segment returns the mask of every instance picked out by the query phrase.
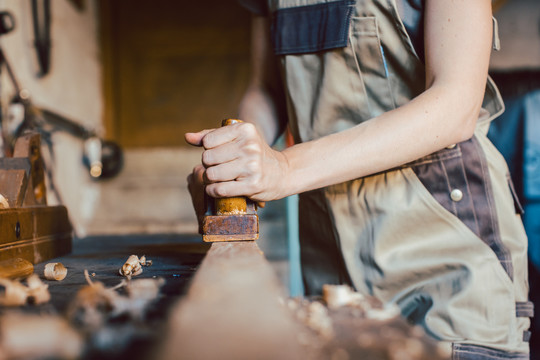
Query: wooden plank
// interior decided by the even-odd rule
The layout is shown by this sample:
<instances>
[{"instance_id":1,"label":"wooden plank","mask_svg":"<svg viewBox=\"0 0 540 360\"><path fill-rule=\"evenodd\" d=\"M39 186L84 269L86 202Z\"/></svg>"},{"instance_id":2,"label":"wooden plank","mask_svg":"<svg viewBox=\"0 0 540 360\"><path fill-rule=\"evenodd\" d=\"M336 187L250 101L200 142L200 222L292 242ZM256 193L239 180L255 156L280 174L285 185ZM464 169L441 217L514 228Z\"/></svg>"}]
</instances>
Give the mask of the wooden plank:
<instances>
[{"instance_id":1,"label":"wooden plank","mask_svg":"<svg viewBox=\"0 0 540 360\"><path fill-rule=\"evenodd\" d=\"M265 258L254 241L244 242L220 242L214 243L197 271L187 295L174 308L169 319L168 330L158 357L162 360L177 359L305 359L309 360L326 359L360 359L383 360L400 358L414 360L438 360L449 359L449 347L430 339L419 326L412 326L399 316L397 309L387 309L377 300L365 296L357 303L328 309L320 299L286 299L283 289Z\"/></svg>"},{"instance_id":2,"label":"wooden plank","mask_svg":"<svg viewBox=\"0 0 540 360\"><path fill-rule=\"evenodd\" d=\"M70 253L72 246L72 228L68 218L67 211L64 206L37 206L33 207L6 209L0 210L0 260L5 260L15 258L21 258L29 261L35 264L53 258Z\"/></svg>"},{"instance_id":3,"label":"wooden plank","mask_svg":"<svg viewBox=\"0 0 540 360\"><path fill-rule=\"evenodd\" d=\"M214 243L201 264L194 278L188 293L173 310L169 323L170 328L163 348L162 359L298 359L312 359L298 340L298 336L304 329L293 318L283 303L285 296L284 290L255 242L251 242Z\"/></svg>"}]
</instances>

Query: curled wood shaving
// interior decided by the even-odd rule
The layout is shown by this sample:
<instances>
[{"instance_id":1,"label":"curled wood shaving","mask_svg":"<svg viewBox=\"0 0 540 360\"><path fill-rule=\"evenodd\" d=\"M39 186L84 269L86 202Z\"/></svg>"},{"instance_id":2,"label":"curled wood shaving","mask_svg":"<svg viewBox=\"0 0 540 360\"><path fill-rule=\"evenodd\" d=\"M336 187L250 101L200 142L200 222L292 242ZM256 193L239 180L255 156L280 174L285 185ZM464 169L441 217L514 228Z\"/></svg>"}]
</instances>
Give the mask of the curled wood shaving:
<instances>
[{"instance_id":1,"label":"curled wood shaving","mask_svg":"<svg viewBox=\"0 0 540 360\"><path fill-rule=\"evenodd\" d=\"M146 309L147 305L159 296L159 289L164 284L164 279L145 279L130 281L123 280L117 285L111 288L107 288L102 282L93 282L87 270L85 270L85 276L88 286L83 287L77 294L74 300L70 305L68 312L68 317L74 322L91 330L102 327L108 320L124 314L134 319L142 319L146 313ZM122 295L115 290L126 286L127 297Z\"/></svg>"},{"instance_id":2,"label":"curled wood shaving","mask_svg":"<svg viewBox=\"0 0 540 360\"><path fill-rule=\"evenodd\" d=\"M0 209L6 209L10 208L9 202L7 200L1 193L0 196Z\"/></svg>"},{"instance_id":3,"label":"curled wood shaving","mask_svg":"<svg viewBox=\"0 0 540 360\"><path fill-rule=\"evenodd\" d=\"M19 282L0 278L0 288L2 287L4 288L3 295L0 299L0 304L4 306L21 306L26 304L27 298L27 289L24 285Z\"/></svg>"},{"instance_id":4,"label":"curled wood shaving","mask_svg":"<svg viewBox=\"0 0 540 360\"><path fill-rule=\"evenodd\" d=\"M114 290L120 287L125 286L126 282L124 280L114 288L106 288L104 284L100 282L93 282L87 270L83 271L88 285L80 289L77 293L73 301L68 308L68 317L75 323L79 325L83 325L91 329L96 329L102 326L109 314L114 312L116 304L120 295Z\"/></svg>"},{"instance_id":5,"label":"curled wood shaving","mask_svg":"<svg viewBox=\"0 0 540 360\"><path fill-rule=\"evenodd\" d=\"M43 283L37 275L33 274L27 279L28 289L28 300L36 304L47 303L51 298L50 293L48 290L48 285Z\"/></svg>"},{"instance_id":6,"label":"curled wood shaving","mask_svg":"<svg viewBox=\"0 0 540 360\"><path fill-rule=\"evenodd\" d=\"M144 254L139 260L140 264L143 266L151 266L153 262L152 260L146 259L146 257Z\"/></svg>"},{"instance_id":7,"label":"curled wood shaving","mask_svg":"<svg viewBox=\"0 0 540 360\"><path fill-rule=\"evenodd\" d=\"M48 286L42 282L36 274L32 274L27 280L27 286L26 286L18 281L14 281L0 278L0 287L4 288L3 294L0 297L0 305L9 306L21 306L30 303L39 304L48 302L50 299L50 294L48 290Z\"/></svg>"},{"instance_id":8,"label":"curled wood shaving","mask_svg":"<svg viewBox=\"0 0 540 360\"><path fill-rule=\"evenodd\" d=\"M136 255L131 255L126 261L122 267L119 271L120 275L127 277L129 281L132 276L136 276L141 274L143 270L142 271L142 266L152 266L152 260L147 260L144 255L140 258Z\"/></svg>"},{"instance_id":9,"label":"curled wood shaving","mask_svg":"<svg viewBox=\"0 0 540 360\"><path fill-rule=\"evenodd\" d=\"M61 263L49 263L45 265L44 271L44 275L47 280L53 280L60 281L64 279L67 275L67 268Z\"/></svg>"}]
</instances>

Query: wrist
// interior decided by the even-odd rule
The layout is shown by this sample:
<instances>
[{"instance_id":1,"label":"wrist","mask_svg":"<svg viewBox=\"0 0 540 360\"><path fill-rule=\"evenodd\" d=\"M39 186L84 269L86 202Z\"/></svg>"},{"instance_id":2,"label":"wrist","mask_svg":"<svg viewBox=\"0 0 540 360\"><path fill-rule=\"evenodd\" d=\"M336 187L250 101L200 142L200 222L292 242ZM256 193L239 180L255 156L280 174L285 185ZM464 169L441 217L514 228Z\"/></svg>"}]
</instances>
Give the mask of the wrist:
<instances>
[{"instance_id":1,"label":"wrist","mask_svg":"<svg viewBox=\"0 0 540 360\"><path fill-rule=\"evenodd\" d=\"M300 191L297 189L298 181L295 181L294 176L295 170L291 163L291 155L287 148L279 153L281 157L280 166L281 164L281 177L278 181L280 185L280 191L279 198L284 198L298 193Z\"/></svg>"}]
</instances>

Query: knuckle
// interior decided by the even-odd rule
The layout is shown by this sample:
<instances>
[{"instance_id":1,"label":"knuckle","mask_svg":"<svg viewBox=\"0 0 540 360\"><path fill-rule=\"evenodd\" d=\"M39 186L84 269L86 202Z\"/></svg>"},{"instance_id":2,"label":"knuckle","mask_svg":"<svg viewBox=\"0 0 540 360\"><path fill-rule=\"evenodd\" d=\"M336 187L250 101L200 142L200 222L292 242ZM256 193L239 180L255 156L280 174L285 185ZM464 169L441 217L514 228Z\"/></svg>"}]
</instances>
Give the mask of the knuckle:
<instances>
[{"instance_id":1,"label":"knuckle","mask_svg":"<svg viewBox=\"0 0 540 360\"><path fill-rule=\"evenodd\" d=\"M262 189L260 183L260 182L253 178L251 179L250 179L246 185L246 186L251 194L255 194L259 193Z\"/></svg>"},{"instance_id":2,"label":"knuckle","mask_svg":"<svg viewBox=\"0 0 540 360\"><path fill-rule=\"evenodd\" d=\"M202 163L205 164L209 164L211 163L212 155L209 151L204 151L202 155Z\"/></svg>"},{"instance_id":3,"label":"knuckle","mask_svg":"<svg viewBox=\"0 0 540 360\"><path fill-rule=\"evenodd\" d=\"M211 148L212 147L212 143L213 137L212 133L208 133L202 140L202 144L205 149Z\"/></svg>"},{"instance_id":4,"label":"knuckle","mask_svg":"<svg viewBox=\"0 0 540 360\"><path fill-rule=\"evenodd\" d=\"M261 166L259 162L255 160L254 160L247 162L246 167L249 173L256 174L258 174L261 170Z\"/></svg>"},{"instance_id":5,"label":"knuckle","mask_svg":"<svg viewBox=\"0 0 540 360\"><path fill-rule=\"evenodd\" d=\"M228 195L225 187L223 186L214 186L214 192L216 197L227 197L227 195Z\"/></svg>"},{"instance_id":6,"label":"knuckle","mask_svg":"<svg viewBox=\"0 0 540 360\"><path fill-rule=\"evenodd\" d=\"M261 147L260 147L258 142L254 140L250 139L244 143L243 150L248 154L253 156L257 156L260 155L261 151Z\"/></svg>"},{"instance_id":7,"label":"knuckle","mask_svg":"<svg viewBox=\"0 0 540 360\"><path fill-rule=\"evenodd\" d=\"M248 134L252 135L256 133L256 129L255 125L251 123L246 122L241 124L243 125L242 127L243 131L244 131Z\"/></svg>"},{"instance_id":8,"label":"knuckle","mask_svg":"<svg viewBox=\"0 0 540 360\"><path fill-rule=\"evenodd\" d=\"M214 181L216 180L216 176L215 172L216 172L214 168L208 168L206 171L206 178L210 181Z\"/></svg>"}]
</instances>

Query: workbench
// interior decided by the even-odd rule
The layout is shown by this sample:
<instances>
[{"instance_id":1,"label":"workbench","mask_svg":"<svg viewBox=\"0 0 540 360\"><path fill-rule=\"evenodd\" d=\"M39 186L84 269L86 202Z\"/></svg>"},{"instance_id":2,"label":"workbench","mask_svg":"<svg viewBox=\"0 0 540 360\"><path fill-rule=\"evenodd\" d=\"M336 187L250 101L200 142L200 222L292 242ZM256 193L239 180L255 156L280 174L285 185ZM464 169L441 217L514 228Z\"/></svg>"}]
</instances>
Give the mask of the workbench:
<instances>
[{"instance_id":1,"label":"workbench","mask_svg":"<svg viewBox=\"0 0 540 360\"><path fill-rule=\"evenodd\" d=\"M170 307L186 292L187 286L197 267L210 246L202 242L199 235L131 235L127 236L98 236L81 239L73 239L73 250L71 254L34 265L34 273L39 274L47 285L51 295L50 302L39 305L28 305L18 309L30 314L58 314L63 316L79 290L87 284L84 275L85 268L91 275L92 281L104 283L108 288L118 284L125 278L119 275L119 270L130 255L135 254L139 256L146 255L147 259L152 260L152 266L145 267L142 274L133 278L133 280L145 278L163 278L165 282L161 289L162 296L151 305L144 324L134 324L125 319L118 319L117 324L118 341L110 338L111 344L89 345L93 350L84 358L115 359L149 359L146 353L152 350L155 342L163 336L162 332ZM43 279L45 263L60 262L68 269L67 277L61 281L49 281ZM0 313L18 310L14 308L0 307ZM95 336L100 334L91 334L89 341L96 342Z\"/></svg>"},{"instance_id":2,"label":"workbench","mask_svg":"<svg viewBox=\"0 0 540 360\"><path fill-rule=\"evenodd\" d=\"M96 237L74 240L73 253L47 262L62 262L68 269L68 276L60 282L47 281L53 299L45 305L23 307L24 312L63 314L79 289L87 284L83 274L85 269L94 275L90 280L102 282L108 287L116 286L123 278L118 275L118 270L130 254L144 255L154 263L131 281L142 278L162 278L166 281L161 290L163 296L154 302L142 322L121 317L94 332L85 331L86 350L83 359L153 359L166 360L187 359L192 360L295 359L312 360L335 359L343 360L354 359L389 360L401 359L420 360L442 360L448 355L438 344L428 338L419 327L413 327L398 317L382 318L370 318L364 309L357 307L326 308L320 298L302 299L289 299L270 264L255 241L203 243L198 235L142 235L138 236ZM35 265L35 273L42 273L45 263Z\"/></svg>"}]
</instances>

